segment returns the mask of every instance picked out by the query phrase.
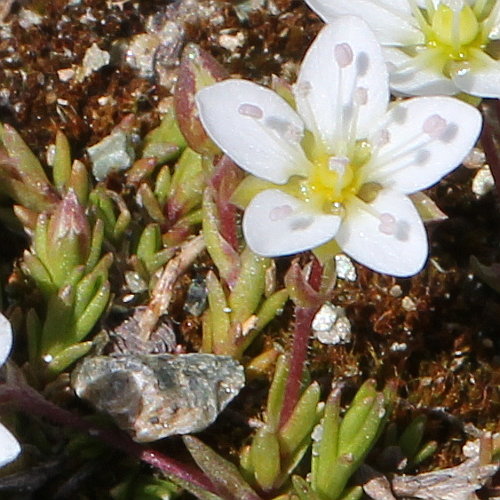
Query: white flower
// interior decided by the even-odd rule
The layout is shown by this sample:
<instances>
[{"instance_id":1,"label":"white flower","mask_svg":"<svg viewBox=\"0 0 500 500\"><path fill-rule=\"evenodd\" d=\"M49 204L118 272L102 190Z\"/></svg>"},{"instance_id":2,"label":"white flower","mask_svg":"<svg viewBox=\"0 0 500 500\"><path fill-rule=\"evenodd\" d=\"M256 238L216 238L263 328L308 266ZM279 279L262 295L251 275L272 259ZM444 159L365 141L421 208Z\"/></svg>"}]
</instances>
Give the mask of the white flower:
<instances>
[{"instance_id":1,"label":"white flower","mask_svg":"<svg viewBox=\"0 0 500 500\"><path fill-rule=\"evenodd\" d=\"M356 17L345 16L324 27L306 54L294 89L297 111L273 91L246 80L227 80L201 90L196 97L202 122L213 141L243 169L257 177L258 191L246 208L243 220L244 235L249 246L255 253L265 256L288 255L310 249L321 255L341 249L359 262L379 272L407 277L421 270L427 256L427 240L422 220L408 195L431 186L457 166L475 143L481 126L481 116L475 108L451 97L425 97L409 99L390 107L387 76L381 50L373 34L362 20Z\"/></svg>"},{"instance_id":2,"label":"white flower","mask_svg":"<svg viewBox=\"0 0 500 500\"><path fill-rule=\"evenodd\" d=\"M21 451L19 444L15 437L0 423L0 467L2 467L15 459ZM5 316L0 313L0 367L4 364L10 352L12 345L12 331L10 323Z\"/></svg>"},{"instance_id":3,"label":"white flower","mask_svg":"<svg viewBox=\"0 0 500 500\"><path fill-rule=\"evenodd\" d=\"M385 59L389 64L392 90L405 95L454 94L462 92L480 97L500 97L500 62L498 58L498 41L500 37L500 2L494 0L327 0L306 0L310 7L328 23L340 16L348 14L362 17L374 31L384 50Z\"/></svg>"}]
</instances>

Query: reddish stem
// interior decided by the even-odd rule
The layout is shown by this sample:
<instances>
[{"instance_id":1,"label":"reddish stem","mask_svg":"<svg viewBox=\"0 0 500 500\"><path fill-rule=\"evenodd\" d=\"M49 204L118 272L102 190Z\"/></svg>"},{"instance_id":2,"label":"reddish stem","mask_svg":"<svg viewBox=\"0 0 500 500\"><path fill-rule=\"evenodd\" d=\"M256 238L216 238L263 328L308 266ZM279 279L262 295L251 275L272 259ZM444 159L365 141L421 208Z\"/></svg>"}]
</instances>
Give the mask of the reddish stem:
<instances>
[{"instance_id":1,"label":"reddish stem","mask_svg":"<svg viewBox=\"0 0 500 500\"><path fill-rule=\"evenodd\" d=\"M27 386L20 388L7 384L0 387L0 403L9 401L15 404L26 413L41 416L57 424L72 427L106 443L158 469L167 474L214 493L215 489L210 481L198 470L188 465L176 461L153 449L146 448L133 441L126 433L96 427L77 415L63 409L48 401L36 391Z\"/></svg>"},{"instance_id":2,"label":"reddish stem","mask_svg":"<svg viewBox=\"0 0 500 500\"><path fill-rule=\"evenodd\" d=\"M483 130L481 136L481 143L488 163L495 182L495 186L498 194L500 195L500 155L499 151L500 143L500 132L499 128L500 116L500 107L497 100L491 101L487 101L483 102L482 109L484 118L483 125Z\"/></svg>"},{"instance_id":3,"label":"reddish stem","mask_svg":"<svg viewBox=\"0 0 500 500\"><path fill-rule=\"evenodd\" d=\"M303 307L295 306L295 322L292 352L290 363L290 368L285 390L285 394L280 416L280 427L283 427L289 419L300 397L302 376L307 355L308 343L312 322L318 308Z\"/></svg>"}]
</instances>

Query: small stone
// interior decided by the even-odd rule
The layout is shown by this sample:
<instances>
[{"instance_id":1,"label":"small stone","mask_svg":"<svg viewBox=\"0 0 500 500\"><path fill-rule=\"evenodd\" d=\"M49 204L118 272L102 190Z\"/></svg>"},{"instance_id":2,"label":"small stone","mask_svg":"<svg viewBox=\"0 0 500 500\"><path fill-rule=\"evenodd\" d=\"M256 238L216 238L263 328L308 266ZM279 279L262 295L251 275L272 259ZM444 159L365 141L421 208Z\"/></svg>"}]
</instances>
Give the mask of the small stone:
<instances>
[{"instance_id":1,"label":"small stone","mask_svg":"<svg viewBox=\"0 0 500 500\"><path fill-rule=\"evenodd\" d=\"M335 306L327 301L320 309L314 318L312 325L313 334L318 341L324 344L330 345L343 344L351 342L351 326L350 322L346 316L344 308Z\"/></svg>"},{"instance_id":2,"label":"small stone","mask_svg":"<svg viewBox=\"0 0 500 500\"><path fill-rule=\"evenodd\" d=\"M98 104L101 106L103 106L111 104L113 101L112 97L110 96L100 96L97 100Z\"/></svg>"},{"instance_id":3,"label":"small stone","mask_svg":"<svg viewBox=\"0 0 500 500\"><path fill-rule=\"evenodd\" d=\"M473 169L478 169L484 166L486 160L485 154L481 149L477 148L473 148L470 152L465 158L462 163L466 168Z\"/></svg>"},{"instance_id":4,"label":"small stone","mask_svg":"<svg viewBox=\"0 0 500 500\"><path fill-rule=\"evenodd\" d=\"M168 436L198 432L209 426L243 387L245 382L243 367L231 357L208 354L194 354L164 355L136 355L130 354L88 357L72 372L71 383L78 396L90 402L99 410L109 414L121 429L128 431L136 442L148 442L158 440Z\"/></svg>"},{"instance_id":5,"label":"small stone","mask_svg":"<svg viewBox=\"0 0 500 500\"><path fill-rule=\"evenodd\" d=\"M186 299L183 307L184 311L185 311L194 316L200 316L206 307L207 301L207 289L204 280L193 280L190 285L188 289Z\"/></svg>"},{"instance_id":6,"label":"small stone","mask_svg":"<svg viewBox=\"0 0 500 500\"><path fill-rule=\"evenodd\" d=\"M42 16L36 12L22 7L18 14L19 24L22 28L27 30L33 26L41 24L43 20Z\"/></svg>"},{"instance_id":7,"label":"small stone","mask_svg":"<svg viewBox=\"0 0 500 500\"><path fill-rule=\"evenodd\" d=\"M474 177L472 184L472 190L478 199L483 196L492 190L495 186L494 180L489 166L486 165L479 169Z\"/></svg>"},{"instance_id":8,"label":"small stone","mask_svg":"<svg viewBox=\"0 0 500 500\"><path fill-rule=\"evenodd\" d=\"M148 285L144 279L137 272L133 271L125 271L125 279L128 289L134 294L140 293L148 290Z\"/></svg>"},{"instance_id":9,"label":"small stone","mask_svg":"<svg viewBox=\"0 0 500 500\"><path fill-rule=\"evenodd\" d=\"M356 281L357 275L355 267L352 261L349 257L344 254L337 254L335 257L336 268L337 278L352 282Z\"/></svg>"},{"instance_id":10,"label":"small stone","mask_svg":"<svg viewBox=\"0 0 500 500\"><path fill-rule=\"evenodd\" d=\"M154 60L157 49L161 42L160 38L155 34L142 33L134 36L131 40L126 51L125 58L126 62L134 69L138 70L140 76L144 78L151 78L154 74Z\"/></svg>"},{"instance_id":11,"label":"small stone","mask_svg":"<svg viewBox=\"0 0 500 500\"><path fill-rule=\"evenodd\" d=\"M75 70L72 68L65 68L57 71L58 76L61 82L67 82L74 78L75 74Z\"/></svg>"},{"instance_id":12,"label":"small stone","mask_svg":"<svg viewBox=\"0 0 500 500\"><path fill-rule=\"evenodd\" d=\"M246 38L244 34L240 30L234 34L227 33L227 29L226 32L222 32L219 37L219 44L225 49L231 52L233 52L244 45Z\"/></svg>"},{"instance_id":13,"label":"small stone","mask_svg":"<svg viewBox=\"0 0 500 500\"><path fill-rule=\"evenodd\" d=\"M404 310L408 312L415 311L417 310L416 304L413 299L408 296L405 296L402 300L402 306Z\"/></svg>"},{"instance_id":14,"label":"small stone","mask_svg":"<svg viewBox=\"0 0 500 500\"><path fill-rule=\"evenodd\" d=\"M106 178L110 172L124 170L130 167L133 163L135 159L135 153L130 136L122 130L116 130L107 136L98 143L88 148L87 149L92 165L92 171L96 179L100 181Z\"/></svg>"},{"instance_id":15,"label":"small stone","mask_svg":"<svg viewBox=\"0 0 500 500\"><path fill-rule=\"evenodd\" d=\"M393 285L389 291L389 294L393 297L397 298L401 296L402 294L403 293L400 285Z\"/></svg>"},{"instance_id":16,"label":"small stone","mask_svg":"<svg viewBox=\"0 0 500 500\"><path fill-rule=\"evenodd\" d=\"M393 352L402 352L406 351L408 347L406 343L403 343L395 342L390 346L390 350Z\"/></svg>"},{"instance_id":17,"label":"small stone","mask_svg":"<svg viewBox=\"0 0 500 500\"><path fill-rule=\"evenodd\" d=\"M76 78L78 82L82 82L86 78L94 72L107 65L110 61L110 54L106 51L100 49L96 43L93 43L87 50L85 54L82 62L82 66L78 68L76 74Z\"/></svg>"}]
</instances>

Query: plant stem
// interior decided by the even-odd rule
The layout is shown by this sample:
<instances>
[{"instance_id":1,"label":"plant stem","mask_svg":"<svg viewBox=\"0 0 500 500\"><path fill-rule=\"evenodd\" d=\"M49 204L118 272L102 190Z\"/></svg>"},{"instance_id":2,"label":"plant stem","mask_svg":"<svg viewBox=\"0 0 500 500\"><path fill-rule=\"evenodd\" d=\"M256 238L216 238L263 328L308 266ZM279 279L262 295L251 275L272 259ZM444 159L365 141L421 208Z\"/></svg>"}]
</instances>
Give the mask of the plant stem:
<instances>
[{"instance_id":1,"label":"plant stem","mask_svg":"<svg viewBox=\"0 0 500 500\"><path fill-rule=\"evenodd\" d=\"M5 384L0 387L0 403L9 402L13 403L26 413L41 416L56 424L72 427L106 443L160 470L170 476L177 478L214 493L215 489L210 481L198 470L186 464L178 462L151 448L145 448L132 440L125 432L99 428L79 416L48 401L40 394L28 386L19 387L9 384Z\"/></svg>"},{"instance_id":2,"label":"plant stem","mask_svg":"<svg viewBox=\"0 0 500 500\"><path fill-rule=\"evenodd\" d=\"M295 306L295 322L292 352L289 374L286 385L284 398L280 416L280 428L285 425L292 413L297 403L300 396L302 376L307 355L308 342L313 319L318 309L317 307L305 307Z\"/></svg>"}]
</instances>

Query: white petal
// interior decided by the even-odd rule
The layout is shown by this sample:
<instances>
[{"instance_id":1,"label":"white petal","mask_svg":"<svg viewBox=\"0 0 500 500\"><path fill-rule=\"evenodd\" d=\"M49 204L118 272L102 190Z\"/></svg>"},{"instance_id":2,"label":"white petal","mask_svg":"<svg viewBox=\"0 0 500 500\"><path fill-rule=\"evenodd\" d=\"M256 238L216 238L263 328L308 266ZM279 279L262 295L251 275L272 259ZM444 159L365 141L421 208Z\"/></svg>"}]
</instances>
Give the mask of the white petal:
<instances>
[{"instance_id":1,"label":"white petal","mask_svg":"<svg viewBox=\"0 0 500 500\"><path fill-rule=\"evenodd\" d=\"M282 185L293 175L301 175L307 173L308 163L300 144L303 132L303 123L295 111L277 94L269 89L248 81L234 79L221 82L205 88L197 93L196 98L202 123L211 139L234 161L241 167L257 177Z\"/></svg>"},{"instance_id":2,"label":"white petal","mask_svg":"<svg viewBox=\"0 0 500 500\"><path fill-rule=\"evenodd\" d=\"M243 218L243 232L247 243L251 250L260 255L272 257L295 254L318 246L332 239L335 235L340 224L340 217L314 212L307 203L276 189L270 189L262 192L255 196L246 209Z\"/></svg>"},{"instance_id":3,"label":"white petal","mask_svg":"<svg viewBox=\"0 0 500 500\"><path fill-rule=\"evenodd\" d=\"M12 345L12 330L11 325L8 319L4 315L0 313L0 366L4 364L10 352Z\"/></svg>"},{"instance_id":4,"label":"white petal","mask_svg":"<svg viewBox=\"0 0 500 500\"><path fill-rule=\"evenodd\" d=\"M490 98L500 98L500 61L495 60L482 51L480 61L471 61L469 70L457 73L452 75L452 79L456 86L463 92L476 96Z\"/></svg>"},{"instance_id":5,"label":"white petal","mask_svg":"<svg viewBox=\"0 0 500 500\"><path fill-rule=\"evenodd\" d=\"M389 96L386 70L381 50L373 34L361 19L351 16L346 16L336 20L323 28L309 49L303 61L297 83L294 88L299 113L304 119L308 128L321 136L325 144L335 147L335 142L344 137L348 130L351 119L357 121L357 125L350 128L355 131L356 138L364 138L369 130L386 109ZM353 106L361 94L363 103L358 105L359 113L353 112ZM350 117L357 116L357 120Z\"/></svg>"},{"instance_id":6,"label":"white petal","mask_svg":"<svg viewBox=\"0 0 500 500\"><path fill-rule=\"evenodd\" d=\"M405 0L399 0L395 2L391 0L380 0L376 1L370 0L306 0L307 4L326 22L331 22L339 16L348 15L355 15L364 19L375 33L380 43L391 45L410 45L422 43L424 39L424 35L420 30L416 21L413 17L409 3Z\"/></svg>"},{"instance_id":7,"label":"white petal","mask_svg":"<svg viewBox=\"0 0 500 500\"><path fill-rule=\"evenodd\" d=\"M382 222L361 203L348 203L346 207L347 212L343 222L336 236L336 240L344 252L362 264L375 271L395 276L404 277L413 275L421 270L427 258L428 249L426 232L421 219L410 199L399 193L388 190L382 190L370 207L385 217L394 217L394 230L392 235L382 227Z\"/></svg>"},{"instance_id":8,"label":"white petal","mask_svg":"<svg viewBox=\"0 0 500 500\"><path fill-rule=\"evenodd\" d=\"M11 462L18 456L21 450L20 446L18 442L14 436L0 423L0 468Z\"/></svg>"},{"instance_id":9,"label":"white petal","mask_svg":"<svg viewBox=\"0 0 500 500\"><path fill-rule=\"evenodd\" d=\"M422 190L434 184L460 164L476 142L481 128L481 115L477 109L457 99L449 97L420 97L405 100L395 105L387 115L388 123L386 127L374 134L371 138L372 145L376 145L382 135L385 140L381 142L378 151L374 152L370 162L365 168L369 171L367 180L376 182L407 194Z\"/></svg>"},{"instance_id":10,"label":"white petal","mask_svg":"<svg viewBox=\"0 0 500 500\"><path fill-rule=\"evenodd\" d=\"M436 59L432 50L425 49L415 57L411 57L399 49L395 48L385 48L383 52L389 68L390 86L395 94L411 96L420 95L452 95L457 94L459 90L452 80L446 77L442 71L442 66Z\"/></svg>"}]
</instances>

